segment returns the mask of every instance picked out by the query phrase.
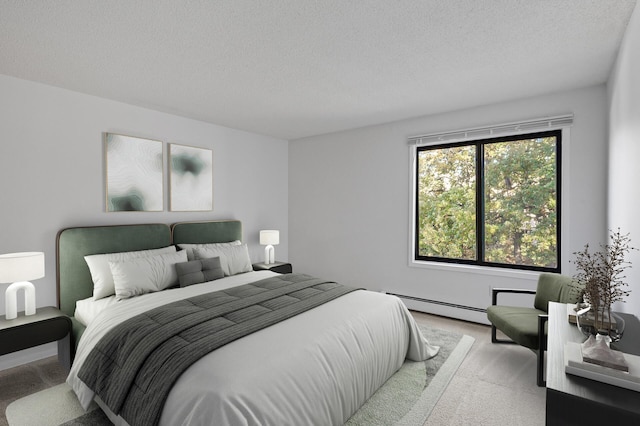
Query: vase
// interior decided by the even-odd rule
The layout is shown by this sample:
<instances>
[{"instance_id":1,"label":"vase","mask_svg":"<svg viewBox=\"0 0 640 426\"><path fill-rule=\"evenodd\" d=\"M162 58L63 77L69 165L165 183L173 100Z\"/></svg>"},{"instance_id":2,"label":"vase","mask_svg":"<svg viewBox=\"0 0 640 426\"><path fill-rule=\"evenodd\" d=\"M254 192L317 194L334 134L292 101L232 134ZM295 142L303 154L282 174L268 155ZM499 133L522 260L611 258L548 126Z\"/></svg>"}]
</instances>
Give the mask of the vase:
<instances>
[{"instance_id":1,"label":"vase","mask_svg":"<svg viewBox=\"0 0 640 426\"><path fill-rule=\"evenodd\" d=\"M623 318L615 312L611 312L603 306L593 307L595 306L588 306L576 313L577 325L581 332L586 336L597 335L608 336L614 342L619 341L622 337L625 326L625 322Z\"/></svg>"}]
</instances>

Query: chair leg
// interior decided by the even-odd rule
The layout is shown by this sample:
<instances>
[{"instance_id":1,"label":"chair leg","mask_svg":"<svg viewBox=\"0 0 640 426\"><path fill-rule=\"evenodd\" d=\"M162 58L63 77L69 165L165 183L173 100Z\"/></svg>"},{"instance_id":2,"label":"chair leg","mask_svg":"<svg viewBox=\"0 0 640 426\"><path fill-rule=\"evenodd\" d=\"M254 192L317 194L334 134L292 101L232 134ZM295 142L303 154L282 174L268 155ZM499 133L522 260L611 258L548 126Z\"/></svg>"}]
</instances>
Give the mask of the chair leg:
<instances>
[{"instance_id":1,"label":"chair leg","mask_svg":"<svg viewBox=\"0 0 640 426\"><path fill-rule=\"evenodd\" d=\"M537 362L537 385L540 387L546 387L546 382L544 372L544 362L545 352L547 348L547 339L545 331L545 326L548 320L548 315L538 315L538 339Z\"/></svg>"},{"instance_id":2,"label":"chair leg","mask_svg":"<svg viewBox=\"0 0 640 426\"><path fill-rule=\"evenodd\" d=\"M546 387L546 381L544 377L544 363L545 351L542 349L538 349L537 352L537 386L542 387Z\"/></svg>"},{"instance_id":3,"label":"chair leg","mask_svg":"<svg viewBox=\"0 0 640 426\"><path fill-rule=\"evenodd\" d=\"M497 336L497 331L496 327L492 323L491 328L491 339L492 343L509 344L517 344L517 343L511 340L506 340L498 339Z\"/></svg>"},{"instance_id":4,"label":"chair leg","mask_svg":"<svg viewBox=\"0 0 640 426\"><path fill-rule=\"evenodd\" d=\"M538 349L533 351L537 354L537 386L542 387L546 387L546 382L544 376L544 356L546 349L546 336L544 332L544 327L548 317L540 314L538 322L539 332L538 336L539 342ZM518 344L511 340L503 340L497 338L497 330L495 325L491 324L491 339L492 343L509 344Z\"/></svg>"}]
</instances>

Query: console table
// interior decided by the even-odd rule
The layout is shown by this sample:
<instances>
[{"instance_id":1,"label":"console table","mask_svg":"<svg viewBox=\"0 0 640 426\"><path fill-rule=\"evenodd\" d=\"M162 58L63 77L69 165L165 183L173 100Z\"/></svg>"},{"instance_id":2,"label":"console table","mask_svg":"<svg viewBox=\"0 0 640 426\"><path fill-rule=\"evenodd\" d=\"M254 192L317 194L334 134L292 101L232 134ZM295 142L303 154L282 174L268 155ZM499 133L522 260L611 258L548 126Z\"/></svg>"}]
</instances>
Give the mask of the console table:
<instances>
[{"instance_id":1,"label":"console table","mask_svg":"<svg viewBox=\"0 0 640 426\"><path fill-rule=\"evenodd\" d=\"M575 325L568 322L566 305L550 301L549 310L547 356L546 425L596 425L600 426L608 424L623 425L640 425L640 392L633 391L565 373L564 350L565 342L583 342L585 338ZM639 355L640 323L634 315L622 314L626 323L623 339L616 344L616 348L628 353Z\"/></svg>"}]
</instances>

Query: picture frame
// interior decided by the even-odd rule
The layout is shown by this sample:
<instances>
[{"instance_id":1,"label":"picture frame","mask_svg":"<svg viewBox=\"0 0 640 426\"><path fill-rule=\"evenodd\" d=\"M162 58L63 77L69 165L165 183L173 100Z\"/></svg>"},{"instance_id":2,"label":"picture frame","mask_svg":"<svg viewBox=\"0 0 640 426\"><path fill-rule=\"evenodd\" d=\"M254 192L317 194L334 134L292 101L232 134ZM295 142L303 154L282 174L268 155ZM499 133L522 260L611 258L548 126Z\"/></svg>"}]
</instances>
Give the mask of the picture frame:
<instances>
[{"instance_id":1,"label":"picture frame","mask_svg":"<svg viewBox=\"0 0 640 426\"><path fill-rule=\"evenodd\" d=\"M105 164L105 180L106 212L138 211L143 212L156 212L164 210L164 144L160 141L112 133L104 133Z\"/></svg>"},{"instance_id":2,"label":"picture frame","mask_svg":"<svg viewBox=\"0 0 640 426\"><path fill-rule=\"evenodd\" d=\"M211 149L171 143L169 147L169 211L213 211L213 153Z\"/></svg>"}]
</instances>

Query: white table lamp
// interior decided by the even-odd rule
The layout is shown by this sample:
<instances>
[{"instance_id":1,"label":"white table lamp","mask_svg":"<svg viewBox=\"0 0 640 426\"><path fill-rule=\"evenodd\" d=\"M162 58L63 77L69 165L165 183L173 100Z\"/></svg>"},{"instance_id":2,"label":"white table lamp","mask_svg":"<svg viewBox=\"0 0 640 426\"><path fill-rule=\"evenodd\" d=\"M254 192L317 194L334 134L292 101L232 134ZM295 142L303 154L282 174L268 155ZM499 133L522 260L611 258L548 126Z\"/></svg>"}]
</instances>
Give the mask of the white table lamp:
<instances>
[{"instance_id":1,"label":"white table lamp","mask_svg":"<svg viewBox=\"0 0 640 426\"><path fill-rule=\"evenodd\" d=\"M279 230L260 230L260 245L266 245L265 250L265 264L270 264L275 262L274 248L273 246L279 244Z\"/></svg>"},{"instance_id":2,"label":"white table lamp","mask_svg":"<svg viewBox=\"0 0 640 426\"><path fill-rule=\"evenodd\" d=\"M22 253L13 253L0 255L0 283L12 283L6 290L5 296L6 316L6 320L15 319L17 316L17 291L24 289L25 293L25 315L33 315L36 313L35 292L35 286L29 281L44 277L45 273L45 266L44 253L40 252L24 252Z\"/></svg>"}]
</instances>

